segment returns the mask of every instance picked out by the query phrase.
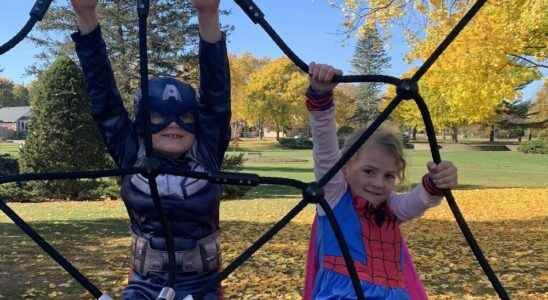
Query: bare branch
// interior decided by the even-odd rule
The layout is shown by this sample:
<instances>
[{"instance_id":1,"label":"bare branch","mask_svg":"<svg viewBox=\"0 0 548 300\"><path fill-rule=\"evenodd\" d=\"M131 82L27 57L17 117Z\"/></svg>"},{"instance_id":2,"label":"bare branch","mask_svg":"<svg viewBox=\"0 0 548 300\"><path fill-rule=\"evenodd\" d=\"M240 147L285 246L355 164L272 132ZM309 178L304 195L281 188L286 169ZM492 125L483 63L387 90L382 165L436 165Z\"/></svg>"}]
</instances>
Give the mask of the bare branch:
<instances>
[{"instance_id":1,"label":"bare branch","mask_svg":"<svg viewBox=\"0 0 548 300\"><path fill-rule=\"evenodd\" d=\"M548 65L545 65L534 61L525 57L518 55L514 54L510 54L508 55L515 58L515 59L524 61L532 65L532 67L541 68L548 68Z\"/></svg>"}]
</instances>

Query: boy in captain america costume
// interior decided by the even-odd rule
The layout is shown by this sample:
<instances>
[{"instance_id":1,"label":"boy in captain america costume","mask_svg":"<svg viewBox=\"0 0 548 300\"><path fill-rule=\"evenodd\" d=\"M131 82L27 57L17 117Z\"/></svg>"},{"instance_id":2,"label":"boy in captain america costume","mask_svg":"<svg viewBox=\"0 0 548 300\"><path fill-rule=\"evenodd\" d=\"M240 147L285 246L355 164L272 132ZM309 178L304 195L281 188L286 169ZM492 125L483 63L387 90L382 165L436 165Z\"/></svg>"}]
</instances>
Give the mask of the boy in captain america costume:
<instances>
[{"instance_id":1,"label":"boy in captain america costume","mask_svg":"<svg viewBox=\"0 0 548 300\"><path fill-rule=\"evenodd\" d=\"M230 79L225 38L219 27L219 0L192 0L198 16L200 39L199 61L200 67L200 81L199 100L192 86L172 78L164 77L149 80L150 119L154 157L165 167L181 170L214 173L219 170L230 138ZM175 287L176 299L182 299L185 295L193 293L205 284L218 272L220 265L220 250L218 240L220 186L203 180L171 175L160 175L156 179L165 214L171 224L174 237L177 274ZM84 74L88 93L92 102L92 114L101 131L109 152L119 167L126 168L143 165L145 156L143 141L144 117L140 92L135 95L135 121L131 121L120 97L109 60L96 13L97 0L71 0L76 16L79 31L72 35ZM128 284L123 293L123 299L155 299L167 282L168 274L166 243L159 217L150 194L148 180L142 174L123 176L121 194L130 217L132 238L131 273ZM204 299L222 299L220 288L213 288Z\"/></svg>"}]
</instances>

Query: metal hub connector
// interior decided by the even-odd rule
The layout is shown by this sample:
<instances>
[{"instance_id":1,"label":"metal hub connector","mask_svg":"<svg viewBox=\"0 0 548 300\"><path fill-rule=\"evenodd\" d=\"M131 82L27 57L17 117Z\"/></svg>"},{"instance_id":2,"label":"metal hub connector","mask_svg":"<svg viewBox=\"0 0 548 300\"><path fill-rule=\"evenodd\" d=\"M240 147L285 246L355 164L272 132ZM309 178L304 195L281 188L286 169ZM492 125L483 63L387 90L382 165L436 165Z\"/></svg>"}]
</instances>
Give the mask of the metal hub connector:
<instances>
[{"instance_id":1,"label":"metal hub connector","mask_svg":"<svg viewBox=\"0 0 548 300\"><path fill-rule=\"evenodd\" d=\"M397 86L396 91L397 95L401 98L405 100L414 99L418 93L419 90L417 82L410 79L402 79L400 84Z\"/></svg>"},{"instance_id":2,"label":"metal hub connector","mask_svg":"<svg viewBox=\"0 0 548 300\"><path fill-rule=\"evenodd\" d=\"M311 182L303 192L303 198L310 203L319 203L319 200L324 197L324 192L322 188L319 186L317 182Z\"/></svg>"}]
</instances>

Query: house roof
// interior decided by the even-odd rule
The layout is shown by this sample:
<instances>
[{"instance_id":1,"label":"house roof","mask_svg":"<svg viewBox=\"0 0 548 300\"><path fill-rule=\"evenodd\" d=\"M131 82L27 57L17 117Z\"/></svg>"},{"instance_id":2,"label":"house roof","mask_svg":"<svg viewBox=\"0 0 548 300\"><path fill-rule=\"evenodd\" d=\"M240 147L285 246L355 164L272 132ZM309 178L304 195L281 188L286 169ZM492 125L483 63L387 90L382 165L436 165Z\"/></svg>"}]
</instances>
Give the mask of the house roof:
<instances>
[{"instance_id":1,"label":"house roof","mask_svg":"<svg viewBox=\"0 0 548 300\"><path fill-rule=\"evenodd\" d=\"M17 107L6 107L0 108L0 122L1 122L10 123L8 122L14 123L22 117L26 117L30 116L31 111L30 106L19 106Z\"/></svg>"}]
</instances>

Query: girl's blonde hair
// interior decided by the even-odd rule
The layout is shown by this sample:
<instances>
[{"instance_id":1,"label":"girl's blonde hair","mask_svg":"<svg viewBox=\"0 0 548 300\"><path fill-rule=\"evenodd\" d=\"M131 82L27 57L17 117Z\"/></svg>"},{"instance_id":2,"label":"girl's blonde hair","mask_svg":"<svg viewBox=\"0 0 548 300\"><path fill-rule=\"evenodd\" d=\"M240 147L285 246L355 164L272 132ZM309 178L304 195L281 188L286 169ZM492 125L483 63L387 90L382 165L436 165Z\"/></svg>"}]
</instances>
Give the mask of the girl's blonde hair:
<instances>
[{"instance_id":1,"label":"girl's blonde hair","mask_svg":"<svg viewBox=\"0 0 548 300\"><path fill-rule=\"evenodd\" d=\"M398 170L398 177L400 181L404 181L405 177L406 160L404 156L403 145L399 132L394 127L387 125L383 125L378 128L360 148L354 154L350 160L351 161L358 157L358 156L362 150L369 146L376 146L380 147L385 151L392 155L395 159ZM342 151L346 153L349 149L367 129L369 126L360 129L351 134L345 141Z\"/></svg>"}]
</instances>

